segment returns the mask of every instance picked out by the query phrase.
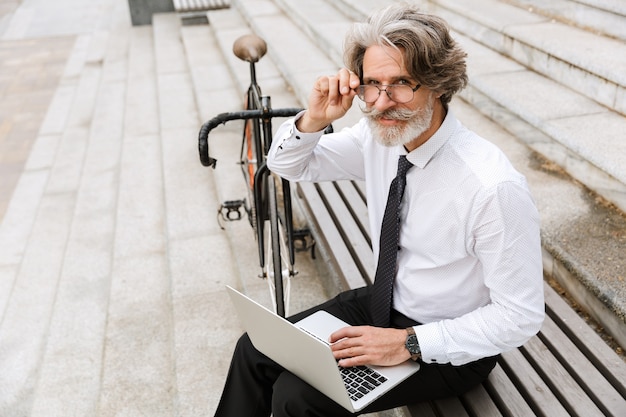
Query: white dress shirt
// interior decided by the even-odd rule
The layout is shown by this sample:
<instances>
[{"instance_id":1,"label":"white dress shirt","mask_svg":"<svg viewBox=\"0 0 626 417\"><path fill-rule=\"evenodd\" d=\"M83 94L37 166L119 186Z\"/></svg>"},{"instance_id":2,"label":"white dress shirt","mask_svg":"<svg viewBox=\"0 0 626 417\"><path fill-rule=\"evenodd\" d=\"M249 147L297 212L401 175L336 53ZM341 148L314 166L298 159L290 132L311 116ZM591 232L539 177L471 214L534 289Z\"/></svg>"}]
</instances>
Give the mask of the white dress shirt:
<instances>
[{"instance_id":1,"label":"white dress shirt","mask_svg":"<svg viewBox=\"0 0 626 417\"><path fill-rule=\"evenodd\" d=\"M407 158L414 166L408 172L401 212L400 249L398 253L398 272L394 283L393 308L422 324L415 328L424 361L460 365L520 346L539 330L544 317L543 278L538 214L524 177L514 169L504 154L494 145L467 129L449 111L443 124L429 140L408 154ZM270 170L291 181L365 180L371 235L375 259L378 259L380 230L390 184L396 174L398 155L407 153L403 146L385 147L375 141L365 119L350 128L331 134L299 132L294 125L301 114L281 125L275 136L268 160Z\"/></svg>"}]
</instances>

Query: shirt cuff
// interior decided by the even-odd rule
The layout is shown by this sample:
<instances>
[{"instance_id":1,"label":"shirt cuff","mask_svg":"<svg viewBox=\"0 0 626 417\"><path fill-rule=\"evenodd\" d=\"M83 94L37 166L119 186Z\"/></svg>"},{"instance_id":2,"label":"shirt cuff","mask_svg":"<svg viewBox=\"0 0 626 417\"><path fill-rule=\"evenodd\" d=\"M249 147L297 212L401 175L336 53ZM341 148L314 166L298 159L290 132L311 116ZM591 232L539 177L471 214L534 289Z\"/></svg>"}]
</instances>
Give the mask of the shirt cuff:
<instances>
[{"instance_id":1,"label":"shirt cuff","mask_svg":"<svg viewBox=\"0 0 626 417\"><path fill-rule=\"evenodd\" d=\"M323 130L316 132L308 133L299 131L296 126L296 122L301 118L306 110L303 110L293 118L285 122L285 127L282 131L280 136L276 138L279 142L281 147L292 147L299 146L301 142L317 142L324 132Z\"/></svg>"},{"instance_id":2,"label":"shirt cuff","mask_svg":"<svg viewBox=\"0 0 626 417\"><path fill-rule=\"evenodd\" d=\"M416 326L414 328L420 346L422 361L425 363L441 364L450 362L450 360L447 356L443 347L445 344L437 322Z\"/></svg>"}]
</instances>

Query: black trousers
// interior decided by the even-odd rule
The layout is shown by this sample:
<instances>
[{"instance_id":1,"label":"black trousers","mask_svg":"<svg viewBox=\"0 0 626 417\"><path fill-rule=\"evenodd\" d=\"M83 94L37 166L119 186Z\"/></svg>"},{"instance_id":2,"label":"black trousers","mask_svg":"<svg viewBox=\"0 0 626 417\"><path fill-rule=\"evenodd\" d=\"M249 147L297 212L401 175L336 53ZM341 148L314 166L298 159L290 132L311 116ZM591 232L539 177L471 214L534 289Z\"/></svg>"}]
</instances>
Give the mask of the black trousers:
<instances>
[{"instance_id":1,"label":"black trousers","mask_svg":"<svg viewBox=\"0 0 626 417\"><path fill-rule=\"evenodd\" d=\"M255 349L252 345L248 337L245 333L237 343L221 399L216 412L216 417L267 417L271 414L275 417L291 417L317 416L321 417L348 416L352 414L282 367ZM461 366L453 366L449 364L432 364L422 363L419 371L366 408L361 413L370 413L424 401L459 395L469 390L484 380L496 364L497 357L490 357ZM318 310L325 310L352 325L371 325L371 318L369 312L369 286L342 293L325 303L289 318L294 323ZM392 327L404 328L418 324L400 313L392 312Z\"/></svg>"}]
</instances>

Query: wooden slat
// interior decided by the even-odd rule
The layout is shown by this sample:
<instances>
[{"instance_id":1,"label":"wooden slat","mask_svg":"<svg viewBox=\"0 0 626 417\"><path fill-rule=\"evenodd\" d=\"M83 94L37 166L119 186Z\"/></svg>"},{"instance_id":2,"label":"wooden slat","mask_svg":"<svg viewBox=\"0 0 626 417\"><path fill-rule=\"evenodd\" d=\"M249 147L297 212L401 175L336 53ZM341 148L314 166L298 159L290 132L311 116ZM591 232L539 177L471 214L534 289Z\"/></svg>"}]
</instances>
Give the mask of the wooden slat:
<instances>
[{"instance_id":1,"label":"wooden slat","mask_svg":"<svg viewBox=\"0 0 626 417\"><path fill-rule=\"evenodd\" d=\"M576 345L589 360L591 360L604 376L615 388L622 396L626 398L626 364L602 339L549 285L545 284L545 298L548 312L555 322Z\"/></svg>"},{"instance_id":2,"label":"wooden slat","mask_svg":"<svg viewBox=\"0 0 626 417\"><path fill-rule=\"evenodd\" d=\"M589 397L586 393L552 354L546 346L541 341L538 337L533 337L524 345L524 349L528 352L530 361L534 362L534 367L542 377L543 380L561 400L572 416L585 417L603 416L604 414Z\"/></svg>"},{"instance_id":3,"label":"wooden slat","mask_svg":"<svg viewBox=\"0 0 626 417\"><path fill-rule=\"evenodd\" d=\"M570 417L569 413L563 406L558 399L542 379L523 356L519 350L515 349L502 355L502 360L503 368L518 388L524 397L535 412L542 417Z\"/></svg>"},{"instance_id":4,"label":"wooden slat","mask_svg":"<svg viewBox=\"0 0 626 417\"><path fill-rule=\"evenodd\" d=\"M344 243L341 235L337 229L331 215L328 211L314 183L303 182L298 184L300 194L308 211L308 216L314 224L312 228L315 234L314 238L331 252L331 261L336 269L342 276L340 277L348 288L357 288L367 284L356 265L352 259L352 255Z\"/></svg>"},{"instance_id":5,"label":"wooden slat","mask_svg":"<svg viewBox=\"0 0 626 417\"><path fill-rule=\"evenodd\" d=\"M357 189L364 200L365 202L366 200L366 195L367 195L366 191L365 182L363 181L354 181L354 184L356 188Z\"/></svg>"},{"instance_id":6,"label":"wooden slat","mask_svg":"<svg viewBox=\"0 0 626 417\"><path fill-rule=\"evenodd\" d=\"M625 415L626 405L626 400L621 395L606 379L595 367L589 360L563 332L554 322L550 317L546 317L539 336L540 338L558 360L585 390L598 406L606 415L618 417Z\"/></svg>"},{"instance_id":7,"label":"wooden slat","mask_svg":"<svg viewBox=\"0 0 626 417\"><path fill-rule=\"evenodd\" d=\"M504 415L511 417L526 416L534 416L535 414L509 377L504 371L499 363L490 374L488 378L484 383L485 388Z\"/></svg>"},{"instance_id":8,"label":"wooden slat","mask_svg":"<svg viewBox=\"0 0 626 417\"><path fill-rule=\"evenodd\" d=\"M352 262L356 262L361 273L368 283L373 283L373 260L372 251L359 226L348 209L333 183L327 182L317 184L322 198L335 221L335 227L339 230L341 235L352 255ZM345 260L345 262L350 262L350 260Z\"/></svg>"},{"instance_id":9,"label":"wooden slat","mask_svg":"<svg viewBox=\"0 0 626 417\"><path fill-rule=\"evenodd\" d=\"M499 409L490 396L483 385L479 385L462 396L463 403L466 405L464 406L470 410L470 414L485 417L502 417L502 414Z\"/></svg>"},{"instance_id":10,"label":"wooden slat","mask_svg":"<svg viewBox=\"0 0 626 417\"><path fill-rule=\"evenodd\" d=\"M362 230L362 232L369 242L370 239L370 233L367 206L365 202L361 198L361 196L354 182L350 181L337 181L335 184L341 194L343 199L348 202L347 205ZM371 248L371 241L370 246Z\"/></svg>"}]
</instances>

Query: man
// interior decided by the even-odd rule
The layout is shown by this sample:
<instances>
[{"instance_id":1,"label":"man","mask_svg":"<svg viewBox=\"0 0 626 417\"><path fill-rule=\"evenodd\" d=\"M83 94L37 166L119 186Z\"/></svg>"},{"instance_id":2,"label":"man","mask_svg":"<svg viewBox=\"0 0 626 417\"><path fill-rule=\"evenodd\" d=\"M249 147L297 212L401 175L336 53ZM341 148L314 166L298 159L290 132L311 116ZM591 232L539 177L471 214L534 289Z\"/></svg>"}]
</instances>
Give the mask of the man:
<instances>
[{"instance_id":1,"label":"man","mask_svg":"<svg viewBox=\"0 0 626 417\"><path fill-rule=\"evenodd\" d=\"M347 367L365 364L392 365L411 359L421 361L420 370L362 412L366 413L437 398L462 394L487 378L499 354L521 345L539 330L544 316L542 269L538 215L524 178L495 146L463 127L448 107L451 97L466 85L465 54L450 36L447 26L439 17L421 13L412 6L394 4L372 15L367 22L355 25L346 37L345 69L317 80L310 95L308 109L279 127L267 162L272 171L292 181L365 180L374 254L378 259L376 281L372 286L345 292L326 303L291 318L293 322L323 308L352 325L331 335L332 349L341 366ZM254 349L245 334L237 345L217 416L343 416L349 413ZM325 127L344 116L358 95L365 117L353 127L331 134L322 134ZM399 209L390 208L392 222L385 221L388 196L402 202ZM406 173L392 183L401 166ZM400 184L406 178L404 193Z\"/></svg>"}]
</instances>

